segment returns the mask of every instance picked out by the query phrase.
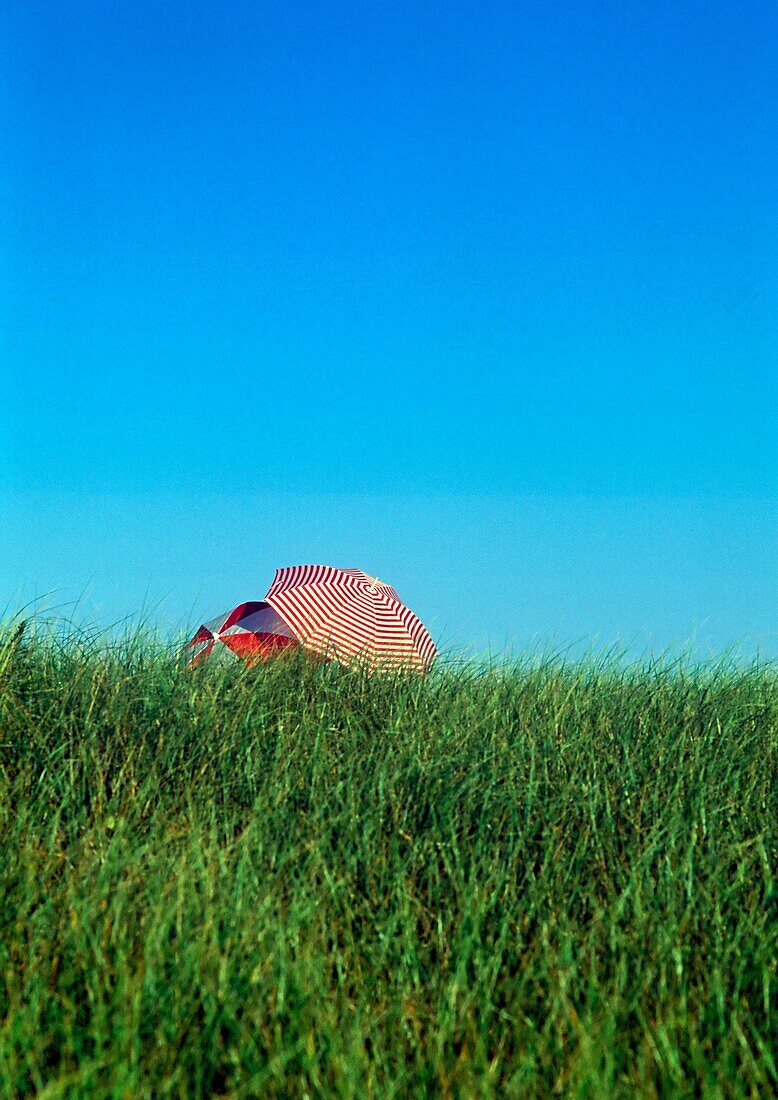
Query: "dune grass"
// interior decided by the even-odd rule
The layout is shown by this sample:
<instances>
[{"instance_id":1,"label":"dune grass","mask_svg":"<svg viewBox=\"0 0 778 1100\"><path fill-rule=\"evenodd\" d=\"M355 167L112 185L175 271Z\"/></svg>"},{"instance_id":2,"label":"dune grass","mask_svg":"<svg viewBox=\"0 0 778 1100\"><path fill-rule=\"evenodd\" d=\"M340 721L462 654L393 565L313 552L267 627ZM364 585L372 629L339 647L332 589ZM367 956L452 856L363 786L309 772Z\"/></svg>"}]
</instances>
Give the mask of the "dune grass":
<instances>
[{"instance_id":1,"label":"dune grass","mask_svg":"<svg viewBox=\"0 0 778 1100\"><path fill-rule=\"evenodd\" d=\"M778 1091L776 1016L778 675L771 667L621 667L614 663L541 661L488 670L443 668L425 680L373 677L293 659L250 670L213 665L187 672L162 646L141 638L111 645L76 636L48 638L7 630L0 635L0 1097L766 1097Z\"/></svg>"}]
</instances>

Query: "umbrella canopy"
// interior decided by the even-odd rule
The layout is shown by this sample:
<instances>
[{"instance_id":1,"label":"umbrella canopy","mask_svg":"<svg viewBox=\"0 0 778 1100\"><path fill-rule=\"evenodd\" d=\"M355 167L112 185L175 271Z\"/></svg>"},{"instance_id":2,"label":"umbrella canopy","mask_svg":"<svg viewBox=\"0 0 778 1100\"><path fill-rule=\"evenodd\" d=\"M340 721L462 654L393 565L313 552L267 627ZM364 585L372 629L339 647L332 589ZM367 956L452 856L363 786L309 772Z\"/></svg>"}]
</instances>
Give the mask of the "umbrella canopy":
<instances>
[{"instance_id":1,"label":"umbrella canopy","mask_svg":"<svg viewBox=\"0 0 778 1100\"><path fill-rule=\"evenodd\" d=\"M269 656L300 645L294 633L280 615L267 602L244 602L230 611L202 625L187 646L195 650L190 663L195 664L209 655L218 641L230 651L250 664L266 660Z\"/></svg>"},{"instance_id":2,"label":"umbrella canopy","mask_svg":"<svg viewBox=\"0 0 778 1100\"><path fill-rule=\"evenodd\" d=\"M404 666L426 671L431 665L437 653L433 640L417 616L403 604L393 588L358 569L341 569L319 565L302 565L277 570L265 600L289 626L305 648L345 664L360 660L371 666Z\"/></svg>"}]
</instances>

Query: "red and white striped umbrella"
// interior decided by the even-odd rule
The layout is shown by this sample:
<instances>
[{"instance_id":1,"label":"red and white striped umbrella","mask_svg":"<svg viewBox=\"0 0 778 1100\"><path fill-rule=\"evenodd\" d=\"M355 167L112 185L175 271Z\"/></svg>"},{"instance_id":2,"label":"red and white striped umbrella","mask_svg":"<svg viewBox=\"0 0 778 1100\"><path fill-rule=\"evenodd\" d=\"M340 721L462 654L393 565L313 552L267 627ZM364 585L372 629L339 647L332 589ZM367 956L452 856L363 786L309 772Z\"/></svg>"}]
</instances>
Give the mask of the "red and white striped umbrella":
<instances>
[{"instance_id":1,"label":"red and white striped umbrella","mask_svg":"<svg viewBox=\"0 0 778 1100\"><path fill-rule=\"evenodd\" d=\"M265 600L289 626L305 648L345 664L360 660L371 666L405 666L427 671L438 653L435 644L421 621L401 600L392 587L358 569L341 569L319 565L302 565L277 570Z\"/></svg>"}]
</instances>

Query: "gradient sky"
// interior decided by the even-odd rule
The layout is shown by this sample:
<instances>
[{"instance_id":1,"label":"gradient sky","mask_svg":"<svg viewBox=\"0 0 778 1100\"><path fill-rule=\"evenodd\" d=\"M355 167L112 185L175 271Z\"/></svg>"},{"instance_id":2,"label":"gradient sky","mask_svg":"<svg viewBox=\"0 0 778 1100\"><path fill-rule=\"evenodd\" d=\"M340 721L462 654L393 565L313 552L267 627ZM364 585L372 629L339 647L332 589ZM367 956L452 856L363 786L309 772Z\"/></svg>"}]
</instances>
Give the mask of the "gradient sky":
<instances>
[{"instance_id":1,"label":"gradient sky","mask_svg":"<svg viewBox=\"0 0 778 1100\"><path fill-rule=\"evenodd\" d=\"M148 611L167 629L262 596L276 566L309 560L361 567L393 583L444 644L501 650L546 640L579 646L623 644L636 651L690 643L706 654L738 646L778 656L778 6L766 3L335 3L12 3L0 18L0 354L0 610L54 591L45 601L102 621Z\"/></svg>"}]
</instances>

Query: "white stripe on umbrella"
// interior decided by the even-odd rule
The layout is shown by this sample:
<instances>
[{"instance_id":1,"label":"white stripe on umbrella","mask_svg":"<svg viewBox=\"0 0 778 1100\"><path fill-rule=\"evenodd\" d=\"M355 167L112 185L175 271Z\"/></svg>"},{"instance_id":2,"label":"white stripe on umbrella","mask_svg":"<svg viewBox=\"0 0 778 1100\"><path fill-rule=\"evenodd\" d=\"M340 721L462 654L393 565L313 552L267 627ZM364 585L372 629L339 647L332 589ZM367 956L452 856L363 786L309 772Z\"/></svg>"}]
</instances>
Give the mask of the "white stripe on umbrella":
<instances>
[{"instance_id":1,"label":"white stripe on umbrella","mask_svg":"<svg viewBox=\"0 0 778 1100\"><path fill-rule=\"evenodd\" d=\"M278 569L265 599L283 618L306 647L316 652L334 657L344 663L359 659L371 664L403 664L425 670L430 667L437 653L433 640L417 616L401 602L394 588L357 569L337 569L329 566L309 565Z\"/></svg>"}]
</instances>

